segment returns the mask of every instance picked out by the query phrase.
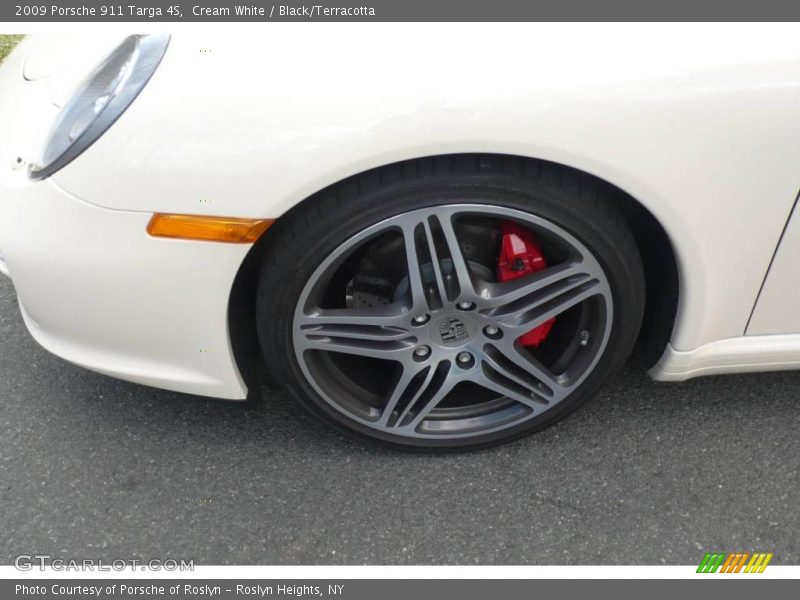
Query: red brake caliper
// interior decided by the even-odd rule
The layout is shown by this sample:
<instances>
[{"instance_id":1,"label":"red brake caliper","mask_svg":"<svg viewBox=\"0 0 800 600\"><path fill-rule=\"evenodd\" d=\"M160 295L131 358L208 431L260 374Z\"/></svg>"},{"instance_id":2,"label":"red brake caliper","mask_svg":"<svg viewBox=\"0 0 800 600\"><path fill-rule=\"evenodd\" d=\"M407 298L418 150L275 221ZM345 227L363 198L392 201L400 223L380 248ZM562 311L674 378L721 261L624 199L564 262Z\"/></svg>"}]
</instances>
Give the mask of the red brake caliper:
<instances>
[{"instance_id":1,"label":"red brake caliper","mask_svg":"<svg viewBox=\"0 0 800 600\"><path fill-rule=\"evenodd\" d=\"M501 249L498 264L498 280L502 282L516 279L540 271L547 267L535 234L514 222L504 221L501 228L502 238ZM551 330L556 318L552 318L519 337L519 342L526 347L538 347L545 339Z\"/></svg>"}]
</instances>

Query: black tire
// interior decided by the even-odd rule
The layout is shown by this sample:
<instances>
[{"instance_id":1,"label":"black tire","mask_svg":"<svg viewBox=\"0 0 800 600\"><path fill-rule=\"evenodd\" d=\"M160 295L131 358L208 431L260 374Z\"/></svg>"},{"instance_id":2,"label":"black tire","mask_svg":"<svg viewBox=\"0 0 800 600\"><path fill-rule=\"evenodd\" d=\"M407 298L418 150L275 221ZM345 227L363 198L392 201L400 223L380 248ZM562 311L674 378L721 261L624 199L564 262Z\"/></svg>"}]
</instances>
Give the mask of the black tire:
<instances>
[{"instance_id":1,"label":"black tire","mask_svg":"<svg viewBox=\"0 0 800 600\"><path fill-rule=\"evenodd\" d=\"M359 439L415 449L479 448L508 442L544 428L560 420L585 402L626 360L636 340L643 315L645 291L643 267L633 235L617 208L614 189L575 171L544 162L497 156L456 155L401 163L361 174L315 195L278 220L268 233L257 293L257 329L267 363L275 378L312 414L342 432ZM451 202L465 203L480 202L532 213L563 228L590 249L606 274L613 297L613 319L607 344L591 372L572 394L541 414L511 429L461 440L410 439L371 429L335 410L310 386L295 356L292 329L294 311L305 284L324 258L356 233L391 216L415 209Z\"/></svg>"}]
</instances>

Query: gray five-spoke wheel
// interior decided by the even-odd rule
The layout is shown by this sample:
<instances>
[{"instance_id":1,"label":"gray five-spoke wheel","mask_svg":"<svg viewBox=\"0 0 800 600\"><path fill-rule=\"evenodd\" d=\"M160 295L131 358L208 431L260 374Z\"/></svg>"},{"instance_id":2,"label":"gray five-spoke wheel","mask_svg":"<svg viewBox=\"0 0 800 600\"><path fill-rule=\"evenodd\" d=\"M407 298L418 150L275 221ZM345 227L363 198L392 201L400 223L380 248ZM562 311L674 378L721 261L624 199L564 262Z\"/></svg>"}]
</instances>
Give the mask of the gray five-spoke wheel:
<instances>
[{"instance_id":1,"label":"gray five-spoke wheel","mask_svg":"<svg viewBox=\"0 0 800 600\"><path fill-rule=\"evenodd\" d=\"M605 349L613 323L612 293L604 270L588 248L566 230L547 220L515 209L486 204L448 204L408 211L377 223L346 240L321 263L305 285L295 310L292 332L296 360L308 382L328 405L348 418L387 435L415 438L468 438L515 427L551 409L574 391L593 369ZM550 259L545 269L513 280L499 280L491 263L478 257L497 241L498 223L510 221L531 231L549 248ZM519 337L555 318L557 323L543 348L525 347Z\"/></svg>"}]
</instances>

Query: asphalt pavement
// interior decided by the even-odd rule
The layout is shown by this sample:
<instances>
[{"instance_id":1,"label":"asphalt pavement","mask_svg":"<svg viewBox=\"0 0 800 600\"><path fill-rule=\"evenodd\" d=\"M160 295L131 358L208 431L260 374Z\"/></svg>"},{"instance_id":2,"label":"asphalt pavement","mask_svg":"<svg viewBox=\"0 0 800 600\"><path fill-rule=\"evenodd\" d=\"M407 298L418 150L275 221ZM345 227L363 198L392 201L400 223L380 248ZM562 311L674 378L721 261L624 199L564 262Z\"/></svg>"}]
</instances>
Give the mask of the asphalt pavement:
<instances>
[{"instance_id":1,"label":"asphalt pavement","mask_svg":"<svg viewBox=\"0 0 800 600\"><path fill-rule=\"evenodd\" d=\"M11 282L0 276L0 564L10 564L17 554L43 553L62 558L184 558L200 564L697 564L705 551L774 551L773 564L800 564L800 400L798 372L705 378L681 384L655 384L638 368L629 367L583 409L556 426L527 439L493 450L447 455L417 455L370 447L346 440L305 415L283 391L263 387L263 402L243 405L182 395L119 381L71 365L40 348L24 328Z\"/></svg>"}]
</instances>

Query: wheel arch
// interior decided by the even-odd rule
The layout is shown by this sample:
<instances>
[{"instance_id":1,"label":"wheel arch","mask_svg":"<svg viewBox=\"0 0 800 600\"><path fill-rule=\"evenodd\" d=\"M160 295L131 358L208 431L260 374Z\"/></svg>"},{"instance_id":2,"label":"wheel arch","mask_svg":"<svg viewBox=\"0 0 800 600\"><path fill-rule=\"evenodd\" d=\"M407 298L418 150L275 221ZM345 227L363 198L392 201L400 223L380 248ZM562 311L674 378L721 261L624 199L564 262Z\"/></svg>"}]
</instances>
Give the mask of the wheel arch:
<instances>
[{"instance_id":1,"label":"wheel arch","mask_svg":"<svg viewBox=\"0 0 800 600\"><path fill-rule=\"evenodd\" d=\"M525 169L538 169L543 177L561 177L567 173L577 176L588 184L604 188L617 205L632 231L644 265L646 282L646 299L644 319L634 354L635 365L645 368L652 366L660 357L670 341L677 316L680 291L678 258L667 230L648 207L623 189L608 180L569 165L526 156L491 153L461 153L434 155L398 161L371 168L331 183L297 203L276 221L277 223L314 202L336 201L336 191L344 186L363 186L378 185L402 175L403 169L429 169L433 172L441 164L457 160L470 160L483 161L486 165L511 164L521 173ZM234 356L251 393L256 382L264 379L264 371L259 367L265 362L259 359L255 322L255 293L260 263L268 255L272 237L268 229L251 249L237 272L231 291L228 313L228 324Z\"/></svg>"}]
</instances>

